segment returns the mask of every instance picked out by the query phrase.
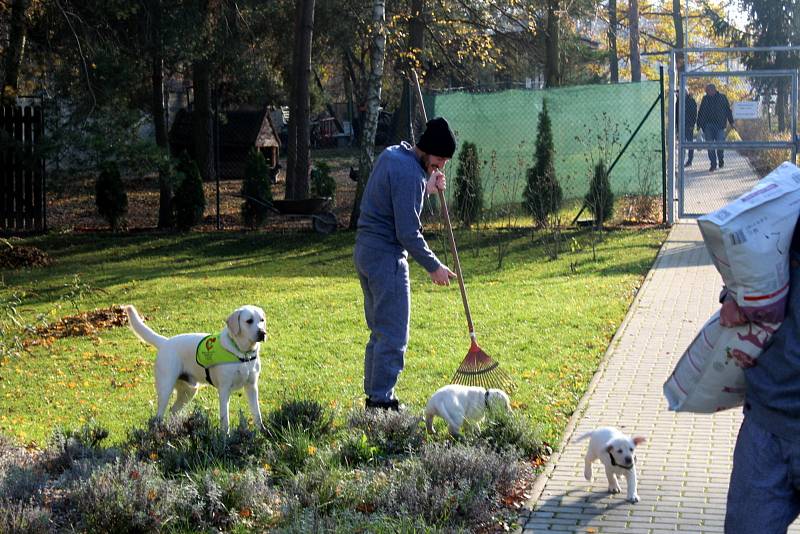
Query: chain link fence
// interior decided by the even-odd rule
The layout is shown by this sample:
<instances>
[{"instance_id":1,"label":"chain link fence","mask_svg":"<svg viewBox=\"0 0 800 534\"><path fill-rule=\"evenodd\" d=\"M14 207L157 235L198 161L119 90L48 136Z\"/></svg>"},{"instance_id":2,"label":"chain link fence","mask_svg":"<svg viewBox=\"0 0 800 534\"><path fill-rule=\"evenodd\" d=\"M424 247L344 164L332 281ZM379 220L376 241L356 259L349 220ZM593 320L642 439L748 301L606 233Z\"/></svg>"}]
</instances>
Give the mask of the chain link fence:
<instances>
[{"instance_id":1,"label":"chain link fence","mask_svg":"<svg viewBox=\"0 0 800 534\"><path fill-rule=\"evenodd\" d=\"M776 48L735 48L731 49L692 49L676 52L675 101L675 134L676 138L675 169L679 216L694 217L716 210L752 188L759 180L784 161L791 161L794 155L793 143L796 137L797 113L797 68L791 66L800 52Z\"/></svg>"},{"instance_id":2,"label":"chain link fence","mask_svg":"<svg viewBox=\"0 0 800 534\"><path fill-rule=\"evenodd\" d=\"M425 95L425 104L429 117L442 116L450 122L458 141L457 154L448 175L455 175L459 149L466 143L474 143L478 149L484 195L483 205L486 210L496 212L498 206L521 205L529 168L533 167L539 117L545 103L552 123L555 174L562 190L565 204L572 213L577 213L588 190L595 165L602 159L607 168L613 164L609 178L616 206L617 219L658 222L662 220L662 123L659 104L660 81L584 86L537 90L513 89L493 92L458 90ZM448 194L453 195L452 186Z\"/></svg>"}]
</instances>

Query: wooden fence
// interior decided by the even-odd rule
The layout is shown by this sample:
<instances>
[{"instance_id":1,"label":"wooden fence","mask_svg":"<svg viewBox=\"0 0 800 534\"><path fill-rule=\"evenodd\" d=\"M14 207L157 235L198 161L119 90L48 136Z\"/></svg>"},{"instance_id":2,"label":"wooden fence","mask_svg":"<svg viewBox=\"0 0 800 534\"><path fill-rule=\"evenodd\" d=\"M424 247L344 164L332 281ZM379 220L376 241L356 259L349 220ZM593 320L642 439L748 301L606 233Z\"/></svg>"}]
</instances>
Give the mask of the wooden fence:
<instances>
[{"instance_id":1,"label":"wooden fence","mask_svg":"<svg viewBox=\"0 0 800 534\"><path fill-rule=\"evenodd\" d=\"M41 142L44 132L43 108L39 105L33 106L2 105L0 116L0 230L11 231L42 231L46 229L45 170L44 160L36 149Z\"/></svg>"}]
</instances>

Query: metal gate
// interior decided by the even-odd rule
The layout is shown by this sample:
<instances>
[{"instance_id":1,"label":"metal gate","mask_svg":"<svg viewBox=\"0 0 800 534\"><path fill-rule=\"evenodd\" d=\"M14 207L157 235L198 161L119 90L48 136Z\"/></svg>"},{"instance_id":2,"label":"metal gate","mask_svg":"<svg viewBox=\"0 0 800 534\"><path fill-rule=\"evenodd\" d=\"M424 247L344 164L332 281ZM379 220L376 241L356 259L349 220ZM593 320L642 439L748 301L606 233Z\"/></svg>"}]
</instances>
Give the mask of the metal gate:
<instances>
[{"instance_id":1,"label":"metal gate","mask_svg":"<svg viewBox=\"0 0 800 534\"><path fill-rule=\"evenodd\" d=\"M675 197L678 218L694 218L723 207L753 187L767 171L754 164L769 150L778 157L795 162L797 153L798 70L746 70L742 68L707 70L704 66L675 73L676 53L688 59L692 53L742 54L755 52L770 53L782 51L798 51L800 47L745 47L722 49L675 49L671 55L670 95L668 128L670 143L668 170L668 189ZM697 89L713 83L721 94L732 93L728 99L741 129L748 128L743 136L724 136L726 121L700 129L695 137L689 101L697 93L696 108L700 124L701 99ZM775 134L770 133L771 125L764 131L763 124L775 102L771 90L759 95L758 87L777 87L780 82L787 88L788 119L785 129ZM669 202L668 220L674 222L674 202Z\"/></svg>"}]
</instances>

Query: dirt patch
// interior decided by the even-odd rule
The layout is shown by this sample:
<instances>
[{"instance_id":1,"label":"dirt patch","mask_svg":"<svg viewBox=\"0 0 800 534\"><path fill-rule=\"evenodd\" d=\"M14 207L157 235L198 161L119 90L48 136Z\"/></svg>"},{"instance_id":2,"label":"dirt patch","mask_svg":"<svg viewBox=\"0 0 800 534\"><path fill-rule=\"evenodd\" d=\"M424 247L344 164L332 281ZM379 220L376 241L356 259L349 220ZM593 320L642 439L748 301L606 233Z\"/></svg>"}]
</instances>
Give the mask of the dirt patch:
<instances>
[{"instance_id":1,"label":"dirt patch","mask_svg":"<svg viewBox=\"0 0 800 534\"><path fill-rule=\"evenodd\" d=\"M100 331L109 329L127 324L127 316L120 306L113 306L108 308L92 310L75 315L64 317L49 325L36 327L34 339L26 339L24 343L25 347L40 345L48 345L57 339L69 337L96 336Z\"/></svg>"},{"instance_id":2,"label":"dirt patch","mask_svg":"<svg viewBox=\"0 0 800 534\"><path fill-rule=\"evenodd\" d=\"M52 260L49 255L37 247L22 245L16 245L5 239L0 239L0 268L5 269L14 269L47 266L51 264Z\"/></svg>"}]
</instances>

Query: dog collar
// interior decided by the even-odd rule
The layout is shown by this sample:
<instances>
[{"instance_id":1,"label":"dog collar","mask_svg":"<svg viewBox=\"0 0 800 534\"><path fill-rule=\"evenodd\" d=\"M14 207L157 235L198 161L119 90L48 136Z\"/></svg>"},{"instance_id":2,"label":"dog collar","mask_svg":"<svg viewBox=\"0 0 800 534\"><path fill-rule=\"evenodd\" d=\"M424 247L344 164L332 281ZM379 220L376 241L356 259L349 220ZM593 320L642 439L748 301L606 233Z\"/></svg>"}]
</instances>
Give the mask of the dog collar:
<instances>
[{"instance_id":1,"label":"dog collar","mask_svg":"<svg viewBox=\"0 0 800 534\"><path fill-rule=\"evenodd\" d=\"M632 462L630 466L625 466L617 464L612 453L610 451L608 452L610 459L610 461L612 465L613 466L628 470L632 469L634 465L635 460L635 456L634 458L634 462Z\"/></svg>"},{"instance_id":2,"label":"dog collar","mask_svg":"<svg viewBox=\"0 0 800 534\"><path fill-rule=\"evenodd\" d=\"M232 338L229 333L226 332L226 335L230 342L232 347L234 347L234 351L227 350L232 353L243 363L251 361L255 359L258 355L257 350L253 350L245 352L238 351L238 347L235 342Z\"/></svg>"}]
</instances>

